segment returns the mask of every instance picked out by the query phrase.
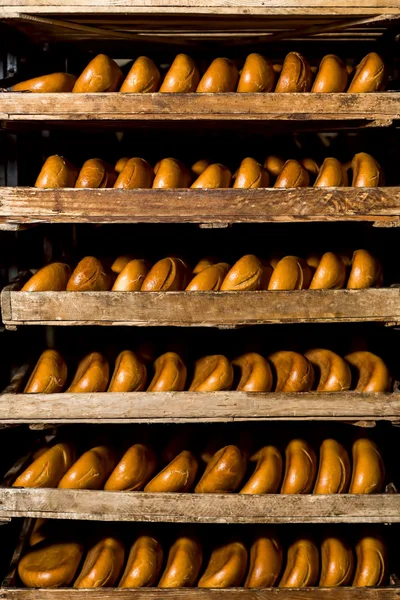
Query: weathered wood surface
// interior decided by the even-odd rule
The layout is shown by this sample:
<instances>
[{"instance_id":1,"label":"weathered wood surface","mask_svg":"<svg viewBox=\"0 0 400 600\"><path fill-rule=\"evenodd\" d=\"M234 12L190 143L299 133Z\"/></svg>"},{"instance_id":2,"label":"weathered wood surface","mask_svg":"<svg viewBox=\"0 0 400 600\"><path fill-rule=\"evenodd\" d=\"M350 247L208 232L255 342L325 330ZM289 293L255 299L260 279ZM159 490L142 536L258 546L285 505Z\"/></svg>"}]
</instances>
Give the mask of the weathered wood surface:
<instances>
[{"instance_id":1,"label":"weathered wood surface","mask_svg":"<svg viewBox=\"0 0 400 600\"><path fill-rule=\"evenodd\" d=\"M6 286L1 295L2 319L6 326L29 324L66 325L85 325L90 324L107 325L162 326L190 326L231 327L269 323L322 322L400 322L400 288L391 288L356 290L306 290L284 291L234 292L33 292L10 291Z\"/></svg>"},{"instance_id":2,"label":"weathered wood surface","mask_svg":"<svg viewBox=\"0 0 400 600\"><path fill-rule=\"evenodd\" d=\"M277 495L267 494L258 496L237 494L195 494L93 491L87 490L0 488L0 517L24 517L111 521L175 522L200 523L369 523L400 522L400 494L358 495Z\"/></svg>"},{"instance_id":3,"label":"weathered wood surface","mask_svg":"<svg viewBox=\"0 0 400 600\"><path fill-rule=\"evenodd\" d=\"M48 394L17 394L5 393L0 395L0 423L50 423L55 424L76 422L101 423L217 422L261 420L275 421L292 420L371 421L381 420L400 421L400 393L376 393L364 394L353 392L323 393L314 392L306 393L250 393L229 391L227 392L179 392L159 393L151 392L74 394L70 393Z\"/></svg>"},{"instance_id":4,"label":"weathered wood surface","mask_svg":"<svg viewBox=\"0 0 400 600\"><path fill-rule=\"evenodd\" d=\"M400 94L387 92L366 94L348 94L344 93L328 94L305 93L299 94L240 94L236 93L224 94L130 94L110 93L88 94L48 94L8 93L0 93L0 119L8 121L38 120L42 121L75 120L196 120L280 120L353 120L400 119Z\"/></svg>"},{"instance_id":5,"label":"weathered wood surface","mask_svg":"<svg viewBox=\"0 0 400 600\"><path fill-rule=\"evenodd\" d=\"M4 600L44 600L48 599L55 600L103 600L107 598L117 598L121 600L179 600L235 600L346 600L397 600L400 596L400 588L390 587L383 588L320 588L287 589L279 588L253 589L236 588L218 589L185 588L181 589L167 589L145 588L134 589L102 588L84 590L63 588L59 589L44 589L0 588L0 598Z\"/></svg>"},{"instance_id":6,"label":"weathered wood surface","mask_svg":"<svg viewBox=\"0 0 400 600\"><path fill-rule=\"evenodd\" d=\"M70 223L158 223L231 223L313 221L374 221L398 219L400 214L400 187L368 188L302 188L280 189L269 188L244 190L230 189L203 190L191 189L150 190L146 189L129 190L109 189L38 189L31 187L2 187L0 191L0 222L25 223L47 223L51 222Z\"/></svg>"}]
</instances>

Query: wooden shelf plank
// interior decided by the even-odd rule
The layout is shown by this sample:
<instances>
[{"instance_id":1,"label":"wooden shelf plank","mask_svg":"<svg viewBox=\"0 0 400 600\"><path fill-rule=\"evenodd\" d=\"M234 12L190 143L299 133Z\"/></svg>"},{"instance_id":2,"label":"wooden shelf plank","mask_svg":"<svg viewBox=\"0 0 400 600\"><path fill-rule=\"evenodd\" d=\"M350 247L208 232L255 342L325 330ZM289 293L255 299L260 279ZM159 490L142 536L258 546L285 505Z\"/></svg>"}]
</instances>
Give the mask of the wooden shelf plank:
<instances>
[{"instance_id":1,"label":"wooden shelf plank","mask_svg":"<svg viewBox=\"0 0 400 600\"><path fill-rule=\"evenodd\" d=\"M59 424L76 422L91 423L227 422L244 420L281 421L295 420L368 421L384 420L391 421L400 421L400 393L373 393L365 394L353 392L323 393L314 392L304 393L250 393L230 391L205 393L193 392L180 392L158 393L153 392L73 394L69 393L49 394L19 394L5 393L0 396L0 424L41 423Z\"/></svg>"},{"instance_id":2,"label":"wooden shelf plank","mask_svg":"<svg viewBox=\"0 0 400 600\"><path fill-rule=\"evenodd\" d=\"M1 293L2 317L5 326L32 325L107 325L156 326L210 326L228 328L239 326L273 323L342 322L400 322L400 288L353 290L313 290L241 292L33 292L10 291L7 286Z\"/></svg>"},{"instance_id":3,"label":"wooden shelf plank","mask_svg":"<svg viewBox=\"0 0 400 600\"><path fill-rule=\"evenodd\" d=\"M0 517L24 517L108 521L180 522L189 523L366 523L400 523L400 494L354 495L274 495L215 494L119 492L84 490L17 488L0 488Z\"/></svg>"},{"instance_id":4,"label":"wooden shelf plank","mask_svg":"<svg viewBox=\"0 0 400 600\"><path fill-rule=\"evenodd\" d=\"M398 222L400 214L400 187L364 188L296 188L286 189L270 188L241 190L229 189L202 190L196 189L144 189L130 190L108 189L38 189L31 187L1 187L0 192L0 222L25 224L30 223L196 223L214 224L316 221L347 221Z\"/></svg>"},{"instance_id":5,"label":"wooden shelf plank","mask_svg":"<svg viewBox=\"0 0 400 600\"><path fill-rule=\"evenodd\" d=\"M240 94L236 93L224 94L131 94L109 93L87 94L45 94L11 93L0 93L0 119L4 121L29 121L114 120L118 121L131 120L266 120L270 121L283 120L299 121L322 120L344 121L349 120L374 121L389 121L393 119L400 119L400 94L387 92L380 93L354 94L341 93L327 94L304 93L296 94Z\"/></svg>"}]
</instances>

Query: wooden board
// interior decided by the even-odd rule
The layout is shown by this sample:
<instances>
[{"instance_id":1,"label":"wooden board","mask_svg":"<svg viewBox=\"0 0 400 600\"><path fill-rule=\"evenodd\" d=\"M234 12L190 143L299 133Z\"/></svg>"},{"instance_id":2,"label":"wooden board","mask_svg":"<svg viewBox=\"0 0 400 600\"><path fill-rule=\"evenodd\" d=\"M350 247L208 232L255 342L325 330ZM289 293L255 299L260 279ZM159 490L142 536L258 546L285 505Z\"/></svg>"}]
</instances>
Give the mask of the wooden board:
<instances>
[{"instance_id":1,"label":"wooden board","mask_svg":"<svg viewBox=\"0 0 400 600\"><path fill-rule=\"evenodd\" d=\"M118 492L83 490L0 488L0 517L23 517L111 521L175 522L196 523L391 523L400 522L400 494L360 495L289 495L195 494L127 492Z\"/></svg>"},{"instance_id":2,"label":"wooden board","mask_svg":"<svg viewBox=\"0 0 400 600\"><path fill-rule=\"evenodd\" d=\"M348 120L377 121L389 125L392 119L400 119L400 94L391 92L364 94L317 94L313 93L293 94L240 94L236 93L224 94L130 94L110 93L88 94L45 94L11 93L0 93L0 121L19 121L112 120L116 121L149 120L263 120L271 121L282 120L298 121L323 120L344 121Z\"/></svg>"},{"instance_id":3,"label":"wooden board","mask_svg":"<svg viewBox=\"0 0 400 600\"><path fill-rule=\"evenodd\" d=\"M31 292L11 291L7 286L1 293L2 319L6 326L29 325L89 325L180 326L208 326L228 328L244 325L251 325L273 323L324 322L400 322L400 288L391 288L356 290L317 290L238 292Z\"/></svg>"},{"instance_id":4,"label":"wooden board","mask_svg":"<svg viewBox=\"0 0 400 600\"><path fill-rule=\"evenodd\" d=\"M376 393L364 394L352 392L324 393L313 392L307 393L250 393L230 391L205 393L193 392L180 392L158 393L153 392L73 394L69 393L51 394L20 394L4 393L0 395L0 423L49 423L53 424L79 422L90 423L103 423L220 422L261 420L266 421L311 420L352 421L374 421L379 420L400 421L400 393Z\"/></svg>"},{"instance_id":5,"label":"wooden board","mask_svg":"<svg viewBox=\"0 0 400 600\"><path fill-rule=\"evenodd\" d=\"M400 187L368 188L304 188L276 189L270 188L241 190L231 189L202 190L192 189L151 190L146 189L130 190L108 189L39 189L28 187L1 187L0 192L0 222L25 224L31 223L191 223L227 225L233 223L336 221L364 221L398 223L400 215Z\"/></svg>"}]
</instances>

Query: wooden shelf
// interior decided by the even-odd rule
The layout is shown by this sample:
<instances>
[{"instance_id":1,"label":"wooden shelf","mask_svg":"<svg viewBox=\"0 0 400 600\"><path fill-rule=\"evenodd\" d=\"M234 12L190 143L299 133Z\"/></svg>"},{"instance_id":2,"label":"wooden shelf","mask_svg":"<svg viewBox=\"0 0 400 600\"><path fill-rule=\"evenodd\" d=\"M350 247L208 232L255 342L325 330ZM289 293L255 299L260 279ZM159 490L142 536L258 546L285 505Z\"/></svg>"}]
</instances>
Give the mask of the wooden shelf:
<instances>
[{"instance_id":1,"label":"wooden shelf","mask_svg":"<svg viewBox=\"0 0 400 600\"><path fill-rule=\"evenodd\" d=\"M384 226L399 224L400 212L400 187L364 188L297 188L285 189L271 188L239 190L235 189L216 189L212 190L180 189L159 190L147 189L128 190L110 189L38 189L30 187L1 187L0 192L0 222L17 224L64 223L194 223L224 226L235 223L298 222L321 221L367 221Z\"/></svg>"},{"instance_id":2,"label":"wooden shelf","mask_svg":"<svg viewBox=\"0 0 400 600\"><path fill-rule=\"evenodd\" d=\"M400 393L372 393L364 394L353 392L323 393L314 392L304 393L250 393L229 391L208 393L190 392L174 392L166 393L144 392L122 393L92 393L26 394L4 393L0 395L0 424L45 423L52 424L79 423L152 423L259 421L320 420L328 421L365 421L370 423L379 420L400 422Z\"/></svg>"},{"instance_id":3,"label":"wooden shelf","mask_svg":"<svg viewBox=\"0 0 400 600\"><path fill-rule=\"evenodd\" d=\"M12 517L24 517L104 521L210 523L400 523L400 494L354 495L272 495L217 494L120 492L34 488L0 488L0 516L5 518Z\"/></svg>"},{"instance_id":4,"label":"wooden shelf","mask_svg":"<svg viewBox=\"0 0 400 600\"><path fill-rule=\"evenodd\" d=\"M400 288L353 290L317 290L238 292L30 292L13 291L14 285L5 287L1 294L2 320L8 329L21 325L93 325L170 326L189 327L211 326L223 328L234 328L238 326L274 323L387 322L394 324L400 321Z\"/></svg>"},{"instance_id":5,"label":"wooden shelf","mask_svg":"<svg viewBox=\"0 0 400 600\"><path fill-rule=\"evenodd\" d=\"M14 122L38 121L42 122L75 121L174 121L178 120L247 121L263 120L268 121L285 120L296 121L357 121L358 127L366 124L390 125L393 120L400 119L400 93L385 92L381 93L355 94L340 93L328 94L303 93L299 94L241 94L237 93L223 94L131 94L109 93L87 94L47 94L9 93L0 91L0 121L6 121L8 127Z\"/></svg>"}]
</instances>

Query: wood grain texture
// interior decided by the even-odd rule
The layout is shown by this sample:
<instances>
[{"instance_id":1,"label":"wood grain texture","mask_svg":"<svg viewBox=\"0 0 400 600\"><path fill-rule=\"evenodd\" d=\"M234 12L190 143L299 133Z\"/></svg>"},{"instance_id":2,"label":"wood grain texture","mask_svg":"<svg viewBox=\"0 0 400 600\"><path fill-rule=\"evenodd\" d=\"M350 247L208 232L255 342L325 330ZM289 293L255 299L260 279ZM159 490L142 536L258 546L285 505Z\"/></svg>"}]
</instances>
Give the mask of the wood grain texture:
<instances>
[{"instance_id":1,"label":"wood grain texture","mask_svg":"<svg viewBox=\"0 0 400 600\"><path fill-rule=\"evenodd\" d=\"M0 488L0 517L24 517L111 521L177 522L194 523L367 523L400 522L400 494L361 495L335 495L325 496L303 495L287 495L195 494L127 492L118 492L83 490Z\"/></svg>"},{"instance_id":2,"label":"wood grain texture","mask_svg":"<svg viewBox=\"0 0 400 600\"><path fill-rule=\"evenodd\" d=\"M272 188L241 190L233 189L200 190L192 189L165 190L151 189L126 190L114 189L39 189L28 187L2 187L0 191L0 222L25 223L181 223L245 223L309 221L374 221L399 219L400 211L400 187L368 188L304 188L276 189Z\"/></svg>"},{"instance_id":3,"label":"wood grain texture","mask_svg":"<svg viewBox=\"0 0 400 600\"><path fill-rule=\"evenodd\" d=\"M193 392L179 392L159 393L151 392L74 394L70 393L48 394L20 394L4 393L0 395L0 423L70 423L74 422L97 423L221 422L261 420L269 421L298 420L367 421L385 420L400 421L400 393L376 393L364 394L353 392L323 393L314 392L306 393L250 393L230 391L205 393Z\"/></svg>"},{"instance_id":4,"label":"wood grain texture","mask_svg":"<svg viewBox=\"0 0 400 600\"><path fill-rule=\"evenodd\" d=\"M1 292L2 314L3 322L7 327L26 324L49 325L89 325L180 326L204 326L228 328L244 325L251 325L271 323L320 322L400 322L400 288L353 290L317 290L238 292L49 292L32 292L10 291L7 287Z\"/></svg>"},{"instance_id":5,"label":"wood grain texture","mask_svg":"<svg viewBox=\"0 0 400 600\"><path fill-rule=\"evenodd\" d=\"M110 93L88 94L47 94L9 93L0 93L0 113L2 120L11 121L39 120L47 121L70 120L152 120L156 119L179 120L278 120L350 120L400 119L400 94L387 92L364 94L349 94L345 93L325 94L306 93L298 94L240 94L236 93L224 94L128 94Z\"/></svg>"}]
</instances>

